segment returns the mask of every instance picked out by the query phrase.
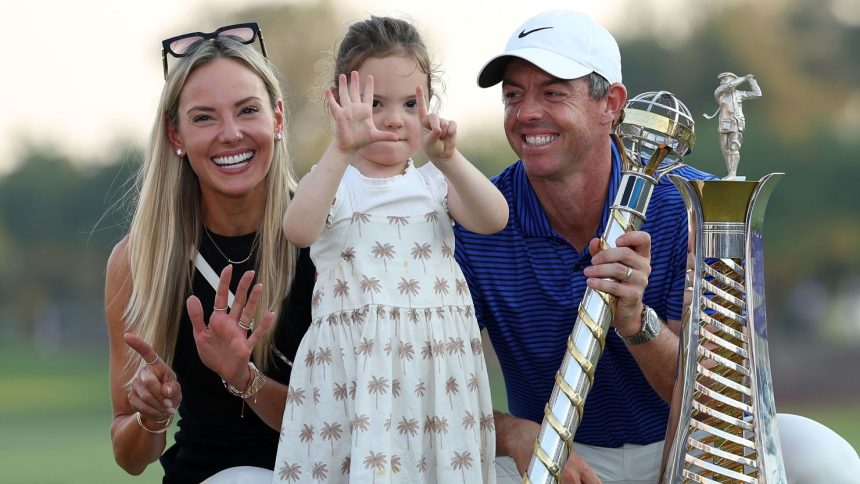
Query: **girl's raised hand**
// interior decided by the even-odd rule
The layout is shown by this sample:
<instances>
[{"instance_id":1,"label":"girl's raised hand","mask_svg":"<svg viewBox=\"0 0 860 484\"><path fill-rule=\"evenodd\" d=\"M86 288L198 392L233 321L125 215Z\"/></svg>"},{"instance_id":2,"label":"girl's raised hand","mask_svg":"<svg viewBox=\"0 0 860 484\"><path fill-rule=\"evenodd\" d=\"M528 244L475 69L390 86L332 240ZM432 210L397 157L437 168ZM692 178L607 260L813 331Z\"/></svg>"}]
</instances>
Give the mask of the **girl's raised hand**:
<instances>
[{"instance_id":1,"label":"girl's raised hand","mask_svg":"<svg viewBox=\"0 0 860 484\"><path fill-rule=\"evenodd\" d=\"M422 127L422 133L421 138L423 150L427 156L434 164L439 162L444 163L451 159L456 151L456 135L457 127L454 121L441 118L435 113L429 113L422 86L418 85L416 89L416 99L418 106L419 119Z\"/></svg>"},{"instance_id":2,"label":"girl's raised hand","mask_svg":"<svg viewBox=\"0 0 860 484\"><path fill-rule=\"evenodd\" d=\"M228 309L229 282L232 276L232 265L228 265L221 273L214 301L214 307L208 325L204 324L204 312L199 299L193 295L188 298L186 306L193 328L193 332L198 352L203 363L229 383L244 383L251 354L260 337L270 329L274 320L274 312L267 312L262 315L261 320L255 324L252 319L261 296L262 284L251 285L255 271L246 271L240 280L232 306Z\"/></svg>"},{"instance_id":3,"label":"girl's raised hand","mask_svg":"<svg viewBox=\"0 0 860 484\"><path fill-rule=\"evenodd\" d=\"M360 94L360 79L357 71L352 71L349 83L345 74L340 74L338 80L338 100L331 89L326 89L325 94L328 102L329 110L334 121L335 129L335 136L338 148L343 151L356 151L374 142L381 141L398 141L398 134L377 130L373 120L373 99L374 88L373 77L368 74L365 86L363 100Z\"/></svg>"}]
</instances>

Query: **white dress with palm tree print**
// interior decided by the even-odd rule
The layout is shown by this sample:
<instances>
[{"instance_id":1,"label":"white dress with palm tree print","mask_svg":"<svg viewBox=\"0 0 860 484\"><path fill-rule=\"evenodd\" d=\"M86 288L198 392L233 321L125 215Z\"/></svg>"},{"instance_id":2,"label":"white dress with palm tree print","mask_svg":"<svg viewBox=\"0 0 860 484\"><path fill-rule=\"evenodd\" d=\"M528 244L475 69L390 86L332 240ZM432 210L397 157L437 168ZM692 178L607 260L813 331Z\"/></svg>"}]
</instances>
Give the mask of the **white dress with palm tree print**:
<instances>
[{"instance_id":1,"label":"white dress with palm tree print","mask_svg":"<svg viewBox=\"0 0 860 484\"><path fill-rule=\"evenodd\" d=\"M291 377L275 467L275 482L423 482L466 483L495 482L494 463L495 437L490 394L479 331L467 285L453 256L454 236L445 204L447 188L441 173L429 163L418 170L410 163L403 175L385 179L369 179L350 166L343 178L324 231L310 251L318 272L313 299L313 321L299 348Z\"/></svg>"}]
</instances>

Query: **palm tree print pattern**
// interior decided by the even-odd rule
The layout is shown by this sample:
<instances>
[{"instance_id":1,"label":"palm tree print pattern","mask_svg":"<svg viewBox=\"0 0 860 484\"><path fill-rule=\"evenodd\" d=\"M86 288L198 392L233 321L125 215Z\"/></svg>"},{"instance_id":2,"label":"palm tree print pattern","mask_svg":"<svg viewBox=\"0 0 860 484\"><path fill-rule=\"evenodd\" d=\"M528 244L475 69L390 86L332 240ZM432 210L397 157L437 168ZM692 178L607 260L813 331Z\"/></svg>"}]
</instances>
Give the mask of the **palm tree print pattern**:
<instances>
[{"instance_id":1,"label":"palm tree print pattern","mask_svg":"<svg viewBox=\"0 0 860 484\"><path fill-rule=\"evenodd\" d=\"M422 266L424 269L425 274L427 269L426 266L425 261L430 259L432 254L432 250L430 244L426 243L420 244L417 241L411 251L411 254L413 258L422 262Z\"/></svg>"},{"instance_id":2,"label":"palm tree print pattern","mask_svg":"<svg viewBox=\"0 0 860 484\"><path fill-rule=\"evenodd\" d=\"M314 479L318 481L322 481L326 480L328 472L326 464L321 462L316 462L313 467L311 475Z\"/></svg>"},{"instance_id":3,"label":"palm tree print pattern","mask_svg":"<svg viewBox=\"0 0 860 484\"><path fill-rule=\"evenodd\" d=\"M454 456L451 461L451 465L453 469L459 470L463 470L471 468L473 460L469 451L463 451L462 453L454 452ZM466 482L465 472L463 474L463 482Z\"/></svg>"},{"instance_id":4,"label":"palm tree print pattern","mask_svg":"<svg viewBox=\"0 0 860 484\"><path fill-rule=\"evenodd\" d=\"M375 479L378 472L384 471L387 462L387 458L385 454L381 452L377 453L371 451L364 460L364 465L366 469L373 469L373 483L375 483Z\"/></svg>"},{"instance_id":5,"label":"palm tree print pattern","mask_svg":"<svg viewBox=\"0 0 860 484\"><path fill-rule=\"evenodd\" d=\"M369 277L363 274L360 285L362 292L370 295L371 301L370 301L372 306L374 304L373 295L378 294L381 290L381 284L380 280L374 277Z\"/></svg>"},{"instance_id":6,"label":"palm tree print pattern","mask_svg":"<svg viewBox=\"0 0 860 484\"><path fill-rule=\"evenodd\" d=\"M362 236L361 232L361 228L363 224L370 222L370 215L366 213L358 212L354 212L352 216L352 220L358 227L358 234L360 238Z\"/></svg>"},{"instance_id":7,"label":"palm tree print pattern","mask_svg":"<svg viewBox=\"0 0 860 484\"><path fill-rule=\"evenodd\" d=\"M289 464L288 462L284 462L278 472L280 479L289 482L298 481L301 477L301 466L297 464Z\"/></svg>"},{"instance_id":8,"label":"palm tree print pattern","mask_svg":"<svg viewBox=\"0 0 860 484\"><path fill-rule=\"evenodd\" d=\"M323 377L325 380L325 371L326 365L330 365L332 361L332 351L330 347L319 347L316 354L315 361L315 365L322 367L323 373Z\"/></svg>"},{"instance_id":9,"label":"palm tree print pattern","mask_svg":"<svg viewBox=\"0 0 860 484\"><path fill-rule=\"evenodd\" d=\"M379 396L387 393L389 388L389 384L387 378L383 377L378 377L374 376L368 383L367 388L368 392L376 396L375 400L378 408L378 400Z\"/></svg>"},{"instance_id":10,"label":"palm tree print pattern","mask_svg":"<svg viewBox=\"0 0 860 484\"><path fill-rule=\"evenodd\" d=\"M448 260L450 269L453 269L453 248L446 242L442 242L441 253L444 258Z\"/></svg>"},{"instance_id":11,"label":"palm tree print pattern","mask_svg":"<svg viewBox=\"0 0 860 484\"><path fill-rule=\"evenodd\" d=\"M409 222L408 217L396 216L387 216L389 223L396 226L398 234L398 238L402 239L401 230L401 226L406 226Z\"/></svg>"},{"instance_id":12,"label":"palm tree print pattern","mask_svg":"<svg viewBox=\"0 0 860 484\"><path fill-rule=\"evenodd\" d=\"M387 261L394 259L395 253L394 246L388 243L382 244L378 240L373 247L371 252L374 257L382 260L385 268L385 271L388 272L387 267Z\"/></svg>"},{"instance_id":13,"label":"palm tree print pattern","mask_svg":"<svg viewBox=\"0 0 860 484\"><path fill-rule=\"evenodd\" d=\"M340 384L335 383L334 387L333 396L336 401L343 401L344 415L347 415L347 400L348 392L346 383Z\"/></svg>"},{"instance_id":14,"label":"palm tree print pattern","mask_svg":"<svg viewBox=\"0 0 860 484\"><path fill-rule=\"evenodd\" d=\"M308 453L308 457L310 457L311 447L311 443L313 442L315 433L315 429L313 425L304 424L302 430L299 435L301 442L307 443Z\"/></svg>"},{"instance_id":15,"label":"palm tree print pattern","mask_svg":"<svg viewBox=\"0 0 860 484\"><path fill-rule=\"evenodd\" d=\"M311 471L311 475L315 480L320 481L325 481L326 477L328 477L328 466L321 462L315 462L312 470Z\"/></svg>"},{"instance_id":16,"label":"palm tree print pattern","mask_svg":"<svg viewBox=\"0 0 860 484\"><path fill-rule=\"evenodd\" d=\"M354 262L356 254L354 247L349 247L340 254L341 258L348 263L354 271Z\"/></svg>"},{"instance_id":17,"label":"palm tree print pattern","mask_svg":"<svg viewBox=\"0 0 860 484\"><path fill-rule=\"evenodd\" d=\"M406 295L409 301L409 305L412 305L411 297L418 294L419 290L420 290L419 281L414 279L406 280L405 278L401 278L401 281L398 285L398 290L401 294Z\"/></svg>"},{"instance_id":18,"label":"palm tree print pattern","mask_svg":"<svg viewBox=\"0 0 860 484\"><path fill-rule=\"evenodd\" d=\"M298 388L293 388L292 386L288 386L288 391L286 399L286 405L291 406L291 417L293 411L294 413L295 406L303 404L305 397L305 393L304 389Z\"/></svg>"},{"instance_id":19,"label":"palm tree print pattern","mask_svg":"<svg viewBox=\"0 0 860 484\"><path fill-rule=\"evenodd\" d=\"M407 449L411 448L410 447L411 437L416 436L418 431L418 421L414 418L407 419L406 417L402 417L402 421L398 424L397 429L400 434L406 436L407 445Z\"/></svg>"},{"instance_id":20,"label":"palm tree print pattern","mask_svg":"<svg viewBox=\"0 0 860 484\"><path fill-rule=\"evenodd\" d=\"M372 208L359 193L344 192L340 187L328 224L319 238L327 243L314 247L313 258L318 273L312 296L313 322L300 347L288 391L275 477L278 482L375 482L428 480L432 482L480 482L493 465L494 427L480 339L466 281L454 259L454 239L444 202L434 195L408 209L399 206L389 214ZM425 404L440 397L449 400L449 406ZM290 450L281 455L280 446Z\"/></svg>"},{"instance_id":21,"label":"palm tree print pattern","mask_svg":"<svg viewBox=\"0 0 860 484\"><path fill-rule=\"evenodd\" d=\"M334 288L334 292L333 293L335 297L341 297L341 310L343 310L343 301L344 297L348 296L349 292L349 286L348 282L343 280L337 279L337 283Z\"/></svg>"},{"instance_id":22,"label":"palm tree print pattern","mask_svg":"<svg viewBox=\"0 0 860 484\"><path fill-rule=\"evenodd\" d=\"M323 426L320 432L320 436L324 441L327 440L331 442L331 449L332 457L334 454L334 441L339 440L342 434L342 427L340 423L336 422L331 423L323 422Z\"/></svg>"}]
</instances>

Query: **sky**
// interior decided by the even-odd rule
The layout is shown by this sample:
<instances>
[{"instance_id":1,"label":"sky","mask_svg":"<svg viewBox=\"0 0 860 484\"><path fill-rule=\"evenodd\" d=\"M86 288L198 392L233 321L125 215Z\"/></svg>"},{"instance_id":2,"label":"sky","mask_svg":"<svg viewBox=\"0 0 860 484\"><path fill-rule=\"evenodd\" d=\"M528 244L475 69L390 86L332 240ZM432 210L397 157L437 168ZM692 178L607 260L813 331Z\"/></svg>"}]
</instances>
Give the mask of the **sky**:
<instances>
[{"instance_id":1,"label":"sky","mask_svg":"<svg viewBox=\"0 0 860 484\"><path fill-rule=\"evenodd\" d=\"M206 17L205 11L231 11L257 4L286 4L313 0L158 0L136 1L96 0L13 0L3 6L8 39L16 39L6 44L0 87L0 175L14 168L28 146L56 146L59 151L87 164L114 160L117 146L144 145L163 82L160 57L160 39L183 33L191 17L200 17L199 31L210 31L219 27ZM499 89L479 89L475 81L479 68L488 60L502 51L510 33L530 16L550 8L573 8L587 13L614 31L612 19L617 16L621 0L549 0L480 2L464 0L407 1L403 0L335 0L346 24L370 13L397 16L407 15L417 21L434 55L441 61L446 89L441 115L457 121L463 137L494 113L502 120ZM649 0L657 5L673 0Z\"/></svg>"}]
</instances>

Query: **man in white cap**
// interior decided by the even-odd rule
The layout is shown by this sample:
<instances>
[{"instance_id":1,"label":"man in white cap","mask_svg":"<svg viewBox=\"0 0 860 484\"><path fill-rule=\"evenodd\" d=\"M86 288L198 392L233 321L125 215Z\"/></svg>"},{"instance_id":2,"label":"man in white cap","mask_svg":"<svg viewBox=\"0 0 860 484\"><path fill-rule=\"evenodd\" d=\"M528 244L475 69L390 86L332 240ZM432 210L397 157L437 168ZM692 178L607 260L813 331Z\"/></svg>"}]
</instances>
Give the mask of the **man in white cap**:
<instances>
[{"instance_id":1,"label":"man in white cap","mask_svg":"<svg viewBox=\"0 0 860 484\"><path fill-rule=\"evenodd\" d=\"M548 11L529 19L511 35L504 53L490 60L479 73L478 83L482 88L502 83L505 131L510 145L520 159L492 180L508 200L510 211L508 226L497 234L479 235L457 226L456 255L469 284L479 323L486 328L500 361L506 385L510 414L495 412L499 481L520 481L519 475L527 469L544 412L586 286L617 296L615 317L584 408L584 417L576 431L574 448L563 472L563 482L656 483L676 371L687 257L687 221L685 207L677 190L665 179L654 189L643 229L619 237L616 248L600 250L598 243L621 177L620 157L610 139L628 96L622 81L620 52L612 35L586 15L572 11ZM676 173L689 179L714 178L687 166Z\"/></svg>"}]
</instances>

